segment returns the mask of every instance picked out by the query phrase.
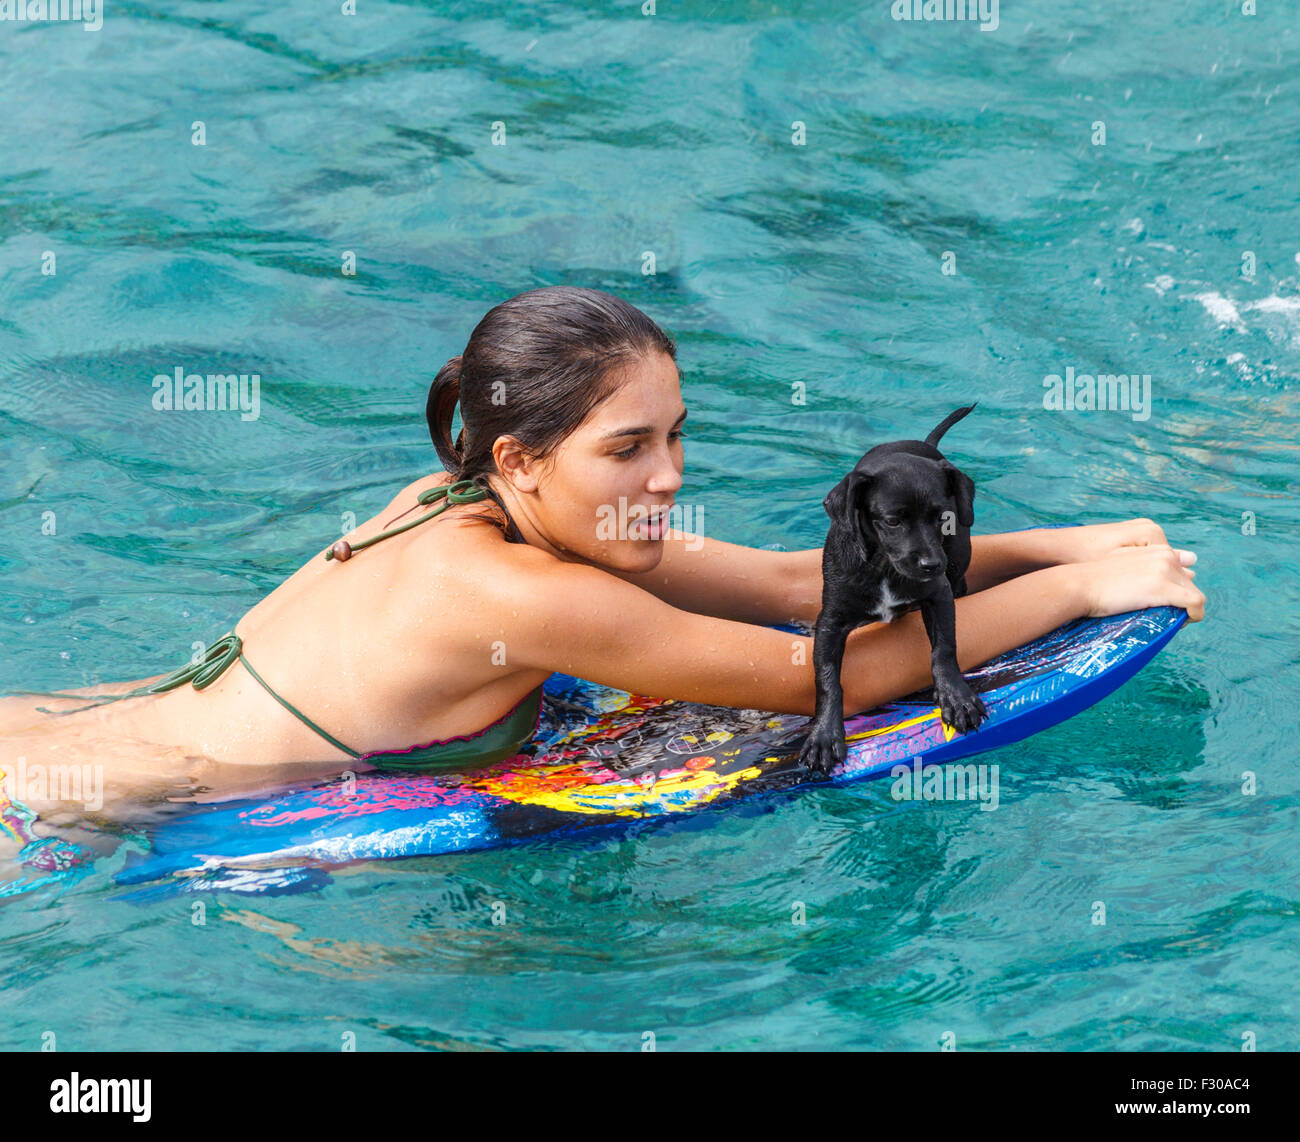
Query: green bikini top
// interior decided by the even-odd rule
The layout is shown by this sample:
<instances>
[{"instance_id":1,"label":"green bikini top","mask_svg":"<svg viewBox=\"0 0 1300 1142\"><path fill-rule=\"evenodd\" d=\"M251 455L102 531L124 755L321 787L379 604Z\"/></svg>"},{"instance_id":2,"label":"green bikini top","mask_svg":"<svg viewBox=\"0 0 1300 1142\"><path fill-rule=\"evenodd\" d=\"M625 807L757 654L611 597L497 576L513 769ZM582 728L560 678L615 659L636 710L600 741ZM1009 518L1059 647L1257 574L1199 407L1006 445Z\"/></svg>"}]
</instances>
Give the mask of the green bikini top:
<instances>
[{"instance_id":1,"label":"green bikini top","mask_svg":"<svg viewBox=\"0 0 1300 1142\"><path fill-rule=\"evenodd\" d=\"M232 630L210 645L198 659L151 683L117 695L87 695L62 692L14 691L18 694L86 699L88 704L71 710L55 711L37 707L40 712L63 716L129 698L168 692L188 682L198 691L208 687L236 661L242 659L247 671L276 701L325 740L356 760L364 760L380 768L427 772L460 768L468 764L485 765L514 755L534 737L540 718L542 691L540 684L500 719L477 733L416 745L405 750L359 752L342 743L273 690L244 656L242 639ZM353 545L340 539L323 556L342 564L364 548L432 519L452 505L480 501L489 493L469 479L424 490L417 498L420 506L443 500L436 508L415 520Z\"/></svg>"}]
</instances>

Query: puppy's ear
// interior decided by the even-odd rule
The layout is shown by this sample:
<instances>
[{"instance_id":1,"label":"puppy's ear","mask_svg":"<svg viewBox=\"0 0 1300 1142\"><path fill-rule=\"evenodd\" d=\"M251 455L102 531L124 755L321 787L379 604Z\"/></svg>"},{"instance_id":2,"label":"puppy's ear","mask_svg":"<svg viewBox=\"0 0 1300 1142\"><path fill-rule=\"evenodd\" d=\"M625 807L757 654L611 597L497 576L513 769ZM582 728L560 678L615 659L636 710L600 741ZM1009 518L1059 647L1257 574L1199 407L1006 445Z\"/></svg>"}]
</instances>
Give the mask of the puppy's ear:
<instances>
[{"instance_id":1,"label":"puppy's ear","mask_svg":"<svg viewBox=\"0 0 1300 1142\"><path fill-rule=\"evenodd\" d=\"M958 524L965 528L973 527L973 501L975 493L975 486L972 479L949 462L945 460L940 464L945 473L949 494L955 501Z\"/></svg>"},{"instance_id":2,"label":"puppy's ear","mask_svg":"<svg viewBox=\"0 0 1300 1142\"><path fill-rule=\"evenodd\" d=\"M867 475L855 469L843 478L828 494L823 501L823 507L832 521L851 522L850 514L858 505L858 498L862 493L864 484L868 479Z\"/></svg>"},{"instance_id":3,"label":"puppy's ear","mask_svg":"<svg viewBox=\"0 0 1300 1142\"><path fill-rule=\"evenodd\" d=\"M855 469L836 485L822 503L832 521L842 523L851 530L860 559L867 561L874 542L865 516L861 509L873 477L868 473Z\"/></svg>"}]
</instances>

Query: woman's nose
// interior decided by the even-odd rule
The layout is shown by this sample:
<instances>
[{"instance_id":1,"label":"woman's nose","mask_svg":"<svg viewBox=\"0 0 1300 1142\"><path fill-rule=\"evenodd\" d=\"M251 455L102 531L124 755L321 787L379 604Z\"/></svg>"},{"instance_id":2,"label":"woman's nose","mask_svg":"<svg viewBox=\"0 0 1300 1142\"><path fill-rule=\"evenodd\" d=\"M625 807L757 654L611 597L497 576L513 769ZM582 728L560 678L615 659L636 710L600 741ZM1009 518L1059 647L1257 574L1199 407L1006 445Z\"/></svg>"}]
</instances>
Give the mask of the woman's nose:
<instances>
[{"instance_id":1,"label":"woman's nose","mask_svg":"<svg viewBox=\"0 0 1300 1142\"><path fill-rule=\"evenodd\" d=\"M674 494L681 488L683 481L681 474L674 464L670 463L667 466L657 471L655 477L651 482L648 488L651 492L658 494Z\"/></svg>"}]
</instances>

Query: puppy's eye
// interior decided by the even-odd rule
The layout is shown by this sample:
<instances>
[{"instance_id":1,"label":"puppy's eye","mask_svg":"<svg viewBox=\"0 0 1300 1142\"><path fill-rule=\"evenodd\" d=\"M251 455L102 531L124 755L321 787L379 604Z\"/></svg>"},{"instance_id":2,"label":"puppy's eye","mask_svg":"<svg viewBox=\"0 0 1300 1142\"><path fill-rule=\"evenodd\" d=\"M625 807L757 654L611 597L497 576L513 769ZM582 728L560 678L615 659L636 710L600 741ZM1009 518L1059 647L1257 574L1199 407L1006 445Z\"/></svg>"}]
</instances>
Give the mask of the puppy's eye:
<instances>
[{"instance_id":1,"label":"puppy's eye","mask_svg":"<svg viewBox=\"0 0 1300 1142\"><path fill-rule=\"evenodd\" d=\"M882 517L881 521L885 526L893 528L899 526L900 520L895 516L888 516Z\"/></svg>"}]
</instances>

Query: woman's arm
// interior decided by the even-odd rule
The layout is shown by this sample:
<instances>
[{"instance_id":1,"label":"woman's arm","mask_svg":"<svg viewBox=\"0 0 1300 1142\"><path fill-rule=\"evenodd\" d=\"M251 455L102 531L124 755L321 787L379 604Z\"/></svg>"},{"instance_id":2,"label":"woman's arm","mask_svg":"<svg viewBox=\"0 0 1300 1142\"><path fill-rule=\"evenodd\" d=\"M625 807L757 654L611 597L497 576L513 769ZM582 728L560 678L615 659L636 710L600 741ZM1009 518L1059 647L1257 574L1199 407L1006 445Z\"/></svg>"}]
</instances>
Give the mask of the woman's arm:
<instances>
[{"instance_id":1,"label":"woman's arm","mask_svg":"<svg viewBox=\"0 0 1300 1142\"><path fill-rule=\"evenodd\" d=\"M967 592L976 593L1015 577L1073 560L1061 557L1066 553L1057 529L1035 529L1029 531L971 536L971 559L966 574Z\"/></svg>"},{"instance_id":2,"label":"woman's arm","mask_svg":"<svg viewBox=\"0 0 1300 1142\"><path fill-rule=\"evenodd\" d=\"M1121 522L971 536L971 558L966 575L968 593L976 593L1019 576L1058 565L1089 562L1107 557L1122 548L1166 545L1164 530L1150 519L1140 518ZM822 548L785 553L789 566L776 574L786 581L794 616L809 623L815 622L821 604ZM1193 553L1182 559L1186 565L1196 561Z\"/></svg>"},{"instance_id":3,"label":"woman's arm","mask_svg":"<svg viewBox=\"0 0 1300 1142\"><path fill-rule=\"evenodd\" d=\"M746 547L671 529L664 543L664 556L656 569L642 573L610 572L624 581L642 588L678 609L724 619L767 626L797 620L813 625L821 609L823 548L781 552ZM1123 541L1111 529L1127 525L1096 525L1063 529L1044 529L971 537L972 555L966 578L970 594L1036 570L1102 557L1107 541ZM1134 522L1159 530L1149 519ZM1163 533L1151 542L1164 542Z\"/></svg>"},{"instance_id":4,"label":"woman's arm","mask_svg":"<svg viewBox=\"0 0 1300 1142\"><path fill-rule=\"evenodd\" d=\"M663 543L663 556L657 568L648 572L609 572L681 610L734 621L768 626L796 620L814 624L822 603L822 547L786 552L758 549L670 529ZM1139 519L1123 523L1018 532L971 537L972 555L966 578L971 594L1030 572L1067 563L1080 563L1101 558L1124 544L1165 544L1164 532L1149 519Z\"/></svg>"},{"instance_id":5,"label":"woman's arm","mask_svg":"<svg viewBox=\"0 0 1300 1142\"><path fill-rule=\"evenodd\" d=\"M1050 538L1055 531L1049 529L1018 533L1010 533L971 537L972 556L966 575L968 593L980 592L1015 577L1074 560L1056 557L1063 552L1063 544ZM821 606L822 578L822 548L786 553L788 566L776 574L785 582L791 616L810 624L815 623Z\"/></svg>"},{"instance_id":6,"label":"woman's arm","mask_svg":"<svg viewBox=\"0 0 1300 1142\"><path fill-rule=\"evenodd\" d=\"M993 658L1021 646L1089 613L1090 597L1087 579L1078 565L1045 567L955 600L957 655L960 670L970 671ZM890 624L876 623L849 633L844 665L845 712L866 709L904 696L932 684L931 646L920 611L911 611ZM849 664L851 654L857 675L854 690L849 688ZM851 692L857 705L849 706Z\"/></svg>"},{"instance_id":7,"label":"woman's arm","mask_svg":"<svg viewBox=\"0 0 1300 1142\"><path fill-rule=\"evenodd\" d=\"M633 693L726 706L811 715L816 707L811 638L681 610L613 574L592 566L565 563L537 569L522 583L500 577L487 581L474 605L484 640L502 645L512 667L562 672ZM968 670L1088 612L1086 580L1072 567L1046 568L957 601L958 665ZM863 710L930 684L930 645L919 613L912 612L892 624L873 624L850 633L842 666L846 714Z\"/></svg>"},{"instance_id":8,"label":"woman's arm","mask_svg":"<svg viewBox=\"0 0 1300 1142\"><path fill-rule=\"evenodd\" d=\"M786 623L807 613L807 601L803 597L810 585L804 570L805 556L816 555L815 599L810 622L815 620L821 597L821 548L808 552L783 552L754 548L670 529L663 540L663 554L659 565L649 572L607 572L680 610L737 622L764 625Z\"/></svg>"}]
</instances>

